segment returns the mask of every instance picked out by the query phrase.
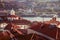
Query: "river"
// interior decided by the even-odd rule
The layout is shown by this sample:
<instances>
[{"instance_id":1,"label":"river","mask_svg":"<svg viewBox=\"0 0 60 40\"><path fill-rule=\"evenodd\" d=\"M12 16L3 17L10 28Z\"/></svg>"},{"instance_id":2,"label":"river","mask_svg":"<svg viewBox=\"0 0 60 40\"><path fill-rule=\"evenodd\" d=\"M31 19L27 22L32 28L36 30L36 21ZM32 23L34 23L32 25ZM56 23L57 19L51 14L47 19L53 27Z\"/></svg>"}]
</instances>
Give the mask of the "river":
<instances>
[{"instance_id":1,"label":"river","mask_svg":"<svg viewBox=\"0 0 60 40\"><path fill-rule=\"evenodd\" d=\"M32 21L49 21L51 19L53 18L49 18L43 17L45 18L39 17L22 17L22 18ZM60 21L60 18L57 18L57 21Z\"/></svg>"}]
</instances>

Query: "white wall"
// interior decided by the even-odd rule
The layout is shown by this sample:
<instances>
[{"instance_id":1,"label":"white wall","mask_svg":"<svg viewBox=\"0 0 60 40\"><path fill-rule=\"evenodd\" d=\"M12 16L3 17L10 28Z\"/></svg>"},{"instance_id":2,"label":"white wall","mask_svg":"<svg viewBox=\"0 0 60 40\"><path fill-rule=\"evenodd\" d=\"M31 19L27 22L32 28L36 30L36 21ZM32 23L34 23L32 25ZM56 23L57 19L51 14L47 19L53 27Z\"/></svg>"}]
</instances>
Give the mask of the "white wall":
<instances>
[{"instance_id":1,"label":"white wall","mask_svg":"<svg viewBox=\"0 0 60 40\"><path fill-rule=\"evenodd\" d=\"M27 25L16 25L20 27L19 29L28 29L30 27Z\"/></svg>"}]
</instances>

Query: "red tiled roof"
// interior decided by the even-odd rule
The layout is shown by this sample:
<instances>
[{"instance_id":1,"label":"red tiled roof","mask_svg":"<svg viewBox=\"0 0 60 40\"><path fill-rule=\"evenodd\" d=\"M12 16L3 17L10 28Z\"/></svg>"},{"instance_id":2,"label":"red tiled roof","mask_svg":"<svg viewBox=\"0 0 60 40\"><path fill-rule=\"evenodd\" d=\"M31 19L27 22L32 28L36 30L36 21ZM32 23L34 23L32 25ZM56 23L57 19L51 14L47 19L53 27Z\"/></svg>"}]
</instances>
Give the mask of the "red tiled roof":
<instances>
[{"instance_id":1,"label":"red tiled roof","mask_svg":"<svg viewBox=\"0 0 60 40\"><path fill-rule=\"evenodd\" d=\"M1 17L6 17L4 18L11 17L19 17L16 15L10 15L4 14L0 16Z\"/></svg>"},{"instance_id":2,"label":"red tiled roof","mask_svg":"<svg viewBox=\"0 0 60 40\"><path fill-rule=\"evenodd\" d=\"M56 35L57 29L56 27L52 28L50 28L48 24L43 24L45 25L41 28L42 27L38 25L32 26L31 30L32 29L36 31L40 32L53 38L56 39ZM57 34L59 35L58 38L60 40L60 32ZM57 30L60 31L60 29Z\"/></svg>"},{"instance_id":3,"label":"red tiled roof","mask_svg":"<svg viewBox=\"0 0 60 40\"><path fill-rule=\"evenodd\" d=\"M19 26L14 25L16 24L10 23L5 27L5 29L10 30L12 28L10 27L19 28Z\"/></svg>"},{"instance_id":4,"label":"red tiled roof","mask_svg":"<svg viewBox=\"0 0 60 40\"><path fill-rule=\"evenodd\" d=\"M1 12L3 13L1 13L0 11L0 16L6 16L8 14L6 13Z\"/></svg>"},{"instance_id":5,"label":"red tiled roof","mask_svg":"<svg viewBox=\"0 0 60 40\"><path fill-rule=\"evenodd\" d=\"M19 17L16 15L8 15L5 17Z\"/></svg>"},{"instance_id":6,"label":"red tiled roof","mask_svg":"<svg viewBox=\"0 0 60 40\"><path fill-rule=\"evenodd\" d=\"M0 40L9 40L10 38L9 34L6 32L5 31L3 35L3 32L0 32Z\"/></svg>"},{"instance_id":7,"label":"red tiled roof","mask_svg":"<svg viewBox=\"0 0 60 40\"><path fill-rule=\"evenodd\" d=\"M23 19L21 20L16 20L12 21L13 23L18 24L27 24L25 25L30 24L31 24L31 22L27 20Z\"/></svg>"},{"instance_id":8,"label":"red tiled roof","mask_svg":"<svg viewBox=\"0 0 60 40\"><path fill-rule=\"evenodd\" d=\"M12 20L14 21L4 20L0 21L0 23L8 23L12 22L14 24L25 25L31 24L32 23L28 20L23 19L21 20Z\"/></svg>"}]
</instances>

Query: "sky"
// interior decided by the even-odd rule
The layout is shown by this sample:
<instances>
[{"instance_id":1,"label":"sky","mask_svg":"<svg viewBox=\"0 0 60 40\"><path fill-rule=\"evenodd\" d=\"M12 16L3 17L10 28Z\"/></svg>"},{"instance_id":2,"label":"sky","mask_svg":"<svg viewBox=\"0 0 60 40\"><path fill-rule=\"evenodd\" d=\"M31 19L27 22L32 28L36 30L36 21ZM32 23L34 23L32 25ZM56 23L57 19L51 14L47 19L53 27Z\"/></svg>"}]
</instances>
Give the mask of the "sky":
<instances>
[{"instance_id":1,"label":"sky","mask_svg":"<svg viewBox=\"0 0 60 40\"><path fill-rule=\"evenodd\" d=\"M53 1L59 1L57 0L37 0L35 1L42 2Z\"/></svg>"},{"instance_id":2,"label":"sky","mask_svg":"<svg viewBox=\"0 0 60 40\"><path fill-rule=\"evenodd\" d=\"M34 0L32 1L42 2L53 1L59 1L57 0ZM3 0L6 1L27 1L25 0Z\"/></svg>"},{"instance_id":3,"label":"sky","mask_svg":"<svg viewBox=\"0 0 60 40\"><path fill-rule=\"evenodd\" d=\"M58 1L58 0L35 0L35 1ZM18 1L23 1L23 0L18 0ZM25 0L24 0L25 1Z\"/></svg>"},{"instance_id":4,"label":"sky","mask_svg":"<svg viewBox=\"0 0 60 40\"><path fill-rule=\"evenodd\" d=\"M34 0L32 1L39 2L47 2L56 1L60 1L58 0ZM27 1L25 0L16 0L19 1Z\"/></svg>"}]
</instances>

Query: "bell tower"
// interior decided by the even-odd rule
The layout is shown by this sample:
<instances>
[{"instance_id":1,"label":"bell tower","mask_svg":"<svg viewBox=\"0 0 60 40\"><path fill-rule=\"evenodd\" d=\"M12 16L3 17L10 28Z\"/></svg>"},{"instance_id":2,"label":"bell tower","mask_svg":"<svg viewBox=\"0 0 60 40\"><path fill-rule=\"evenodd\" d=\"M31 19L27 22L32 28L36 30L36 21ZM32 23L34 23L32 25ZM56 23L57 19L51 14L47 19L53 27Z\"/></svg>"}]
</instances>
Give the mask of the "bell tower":
<instances>
[{"instance_id":1,"label":"bell tower","mask_svg":"<svg viewBox=\"0 0 60 40\"><path fill-rule=\"evenodd\" d=\"M16 11L15 13L15 10L12 9L10 12L10 15L15 15Z\"/></svg>"}]
</instances>

